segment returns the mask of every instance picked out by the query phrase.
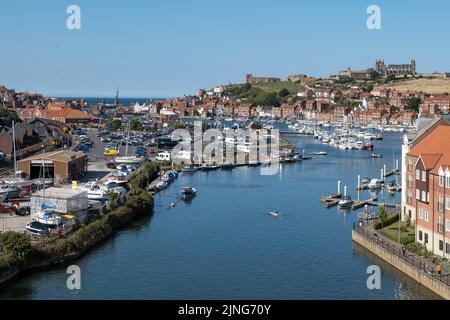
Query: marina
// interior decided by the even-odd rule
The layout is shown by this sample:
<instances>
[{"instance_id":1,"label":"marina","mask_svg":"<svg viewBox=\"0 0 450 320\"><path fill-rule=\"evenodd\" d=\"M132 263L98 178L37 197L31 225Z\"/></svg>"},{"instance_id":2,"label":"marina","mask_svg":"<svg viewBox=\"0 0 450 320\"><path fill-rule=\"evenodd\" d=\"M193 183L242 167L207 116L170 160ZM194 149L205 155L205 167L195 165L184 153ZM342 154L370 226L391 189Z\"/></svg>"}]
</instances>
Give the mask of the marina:
<instances>
[{"instance_id":1,"label":"marina","mask_svg":"<svg viewBox=\"0 0 450 320\"><path fill-rule=\"evenodd\" d=\"M344 194L328 195L326 191L335 191L336 181L341 180L343 185L352 186L356 176L378 176L384 165L369 163L359 151L343 151L327 147L328 156L305 161L280 164L280 172L274 176L260 176L260 167L238 166L231 170L198 171L187 173L180 172L168 187L155 194L155 212L152 219L145 219L131 228L121 231L112 241L104 243L77 262L84 272L84 289L73 295L58 284L66 278L65 268L56 268L25 276L5 291L0 291L0 298L33 298L37 299L86 298L128 299L134 292L142 292L148 299L184 299L190 297L215 299L244 298L264 299L275 295L281 299L415 299L434 299L435 295L406 276L351 243L352 224L362 217L358 211L341 210L337 206L326 210L321 202L340 201ZM382 290L375 292L366 289L366 269L375 262L381 265L384 273ZM325 150L323 145L315 139L299 136L290 138L298 153ZM387 154L398 153L397 146L402 137L395 133L386 133L382 145L375 143L375 147ZM376 191L377 203L398 203L400 195L392 195L383 188ZM193 201L179 201L181 189L189 185L199 190ZM113 283L108 280L111 272L118 272L122 276ZM320 290L323 280L330 284L329 290ZM357 199L357 195L350 186L347 191L352 198ZM373 199L368 189L360 198ZM342 281L347 282L345 293L339 286ZM278 272L272 272L275 260ZM115 290L118 285L122 290Z\"/></svg>"}]
</instances>

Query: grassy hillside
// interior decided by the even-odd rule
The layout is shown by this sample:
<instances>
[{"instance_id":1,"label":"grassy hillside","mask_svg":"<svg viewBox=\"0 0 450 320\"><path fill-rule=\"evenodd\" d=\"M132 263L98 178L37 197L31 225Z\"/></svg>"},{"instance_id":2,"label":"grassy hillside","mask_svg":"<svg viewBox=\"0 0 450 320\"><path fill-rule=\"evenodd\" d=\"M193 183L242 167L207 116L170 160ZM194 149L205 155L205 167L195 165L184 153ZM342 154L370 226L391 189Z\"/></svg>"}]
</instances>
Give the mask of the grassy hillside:
<instances>
[{"instance_id":1,"label":"grassy hillside","mask_svg":"<svg viewBox=\"0 0 450 320\"><path fill-rule=\"evenodd\" d=\"M263 84L257 85L239 84L229 85L226 89L230 95L238 97L256 105L269 106L278 106L286 102L289 98L294 99L298 99L297 94L300 91L306 89L303 85L285 80L284 82Z\"/></svg>"},{"instance_id":2,"label":"grassy hillside","mask_svg":"<svg viewBox=\"0 0 450 320\"><path fill-rule=\"evenodd\" d=\"M271 93L276 92L277 94L280 90L284 89L287 89L290 93L291 94L296 94L297 92L305 90L305 86L299 83L295 83L290 81L281 81L283 82L271 83L264 84L258 85L253 85L252 87L261 89L267 93Z\"/></svg>"},{"instance_id":3,"label":"grassy hillside","mask_svg":"<svg viewBox=\"0 0 450 320\"><path fill-rule=\"evenodd\" d=\"M408 90L419 91L432 94L443 93L450 93L450 79L428 79L422 78L424 79L419 79L411 80L390 84L382 85L381 88L386 88L404 91Z\"/></svg>"}]
</instances>

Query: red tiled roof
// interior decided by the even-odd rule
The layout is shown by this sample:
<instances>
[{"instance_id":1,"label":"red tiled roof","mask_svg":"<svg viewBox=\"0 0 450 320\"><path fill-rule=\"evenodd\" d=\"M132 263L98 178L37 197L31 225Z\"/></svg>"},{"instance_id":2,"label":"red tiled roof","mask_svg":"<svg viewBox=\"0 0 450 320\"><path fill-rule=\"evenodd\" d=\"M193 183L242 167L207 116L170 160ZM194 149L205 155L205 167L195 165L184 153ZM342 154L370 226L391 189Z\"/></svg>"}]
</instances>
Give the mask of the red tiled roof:
<instances>
[{"instance_id":1,"label":"red tiled roof","mask_svg":"<svg viewBox=\"0 0 450 320\"><path fill-rule=\"evenodd\" d=\"M412 149L407 155L417 157L422 157L423 162L427 169L432 169L432 172L436 173L439 169L440 166L446 165L450 163L450 126L439 126Z\"/></svg>"}]
</instances>

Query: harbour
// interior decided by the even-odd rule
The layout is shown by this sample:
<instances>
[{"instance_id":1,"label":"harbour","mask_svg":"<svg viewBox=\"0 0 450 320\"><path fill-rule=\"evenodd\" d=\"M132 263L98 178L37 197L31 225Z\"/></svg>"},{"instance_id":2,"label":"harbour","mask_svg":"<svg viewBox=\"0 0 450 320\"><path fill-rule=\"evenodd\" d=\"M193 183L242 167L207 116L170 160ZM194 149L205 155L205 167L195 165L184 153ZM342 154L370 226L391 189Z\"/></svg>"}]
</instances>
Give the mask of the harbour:
<instances>
[{"instance_id":1,"label":"harbour","mask_svg":"<svg viewBox=\"0 0 450 320\"><path fill-rule=\"evenodd\" d=\"M155 194L155 211L152 220L147 218L120 232L112 240L102 244L76 263L84 270L83 291L68 292L64 285L66 280L65 268L59 267L27 275L0 292L0 298L67 299L127 299L136 294L145 299L184 299L194 297L200 299L238 299L243 298L264 299L276 296L281 299L437 299L436 295L406 276L356 247L351 240L352 226L358 219L358 211L344 210L334 207L327 210L319 200L335 190L336 181L341 180L343 186L349 186L347 192L356 199L356 189L349 187L355 184L357 175L377 177L385 164L383 159L369 159L359 151L344 151L324 146L315 139L300 136L288 138L296 147L296 152L311 154L316 151L327 150L328 156L321 158L314 157L309 161L280 164L279 174L272 176L260 176L260 167L238 166L231 170L198 171L191 173L180 172L169 187ZM398 145L402 141L399 133L385 133L382 145L374 142L378 151L400 157ZM379 263L383 271L382 290L370 291L366 288L367 267ZM381 203L399 203L399 196L380 188L375 195ZM178 202L180 190L187 185L195 187L198 196L189 201ZM372 199L371 191L361 192L361 199ZM280 212L278 216L267 215L274 210ZM112 282L108 280L116 274L120 275ZM342 291L342 283L346 283L346 290Z\"/></svg>"}]
</instances>

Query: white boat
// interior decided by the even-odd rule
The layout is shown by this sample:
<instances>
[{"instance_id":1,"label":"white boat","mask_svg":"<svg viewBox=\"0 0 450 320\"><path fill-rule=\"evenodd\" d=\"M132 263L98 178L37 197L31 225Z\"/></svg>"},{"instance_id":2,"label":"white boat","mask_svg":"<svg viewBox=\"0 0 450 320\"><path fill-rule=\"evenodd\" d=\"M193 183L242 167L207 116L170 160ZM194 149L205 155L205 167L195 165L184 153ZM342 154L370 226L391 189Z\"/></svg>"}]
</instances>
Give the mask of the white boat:
<instances>
[{"instance_id":1,"label":"white boat","mask_svg":"<svg viewBox=\"0 0 450 320\"><path fill-rule=\"evenodd\" d=\"M88 199L91 200L101 201L107 198L108 192L107 188L95 182L92 182L87 184L83 187L80 188L85 191L86 191L88 195Z\"/></svg>"},{"instance_id":2,"label":"white boat","mask_svg":"<svg viewBox=\"0 0 450 320\"><path fill-rule=\"evenodd\" d=\"M168 183L164 181L159 181L161 182L157 183L156 188L157 190L161 190L167 188L169 184Z\"/></svg>"},{"instance_id":3,"label":"white boat","mask_svg":"<svg viewBox=\"0 0 450 320\"><path fill-rule=\"evenodd\" d=\"M327 154L327 152L323 151L319 151L321 152L314 152L313 154L317 156L326 156Z\"/></svg>"},{"instance_id":4,"label":"white boat","mask_svg":"<svg viewBox=\"0 0 450 320\"><path fill-rule=\"evenodd\" d=\"M124 156L122 157L117 157L115 158L115 162L118 164L135 164L142 163L146 161L146 158L144 157L128 156Z\"/></svg>"},{"instance_id":5,"label":"white boat","mask_svg":"<svg viewBox=\"0 0 450 320\"><path fill-rule=\"evenodd\" d=\"M339 208L346 208L350 207L353 203L353 201L350 196L344 196L339 202L338 204Z\"/></svg>"},{"instance_id":6,"label":"white boat","mask_svg":"<svg viewBox=\"0 0 450 320\"><path fill-rule=\"evenodd\" d=\"M369 184L368 187L371 190L376 190L381 188L382 186L382 184L380 180L378 179L372 179Z\"/></svg>"},{"instance_id":7,"label":"white boat","mask_svg":"<svg viewBox=\"0 0 450 320\"><path fill-rule=\"evenodd\" d=\"M39 212L34 215L33 220L43 224L49 227L50 228L56 228L60 226L62 221L62 218L56 211L46 208L44 204L43 207Z\"/></svg>"},{"instance_id":8,"label":"white boat","mask_svg":"<svg viewBox=\"0 0 450 320\"><path fill-rule=\"evenodd\" d=\"M280 215L281 214L277 211L272 211L268 213L270 214L269 215L273 216L274 217L279 217Z\"/></svg>"}]
</instances>

